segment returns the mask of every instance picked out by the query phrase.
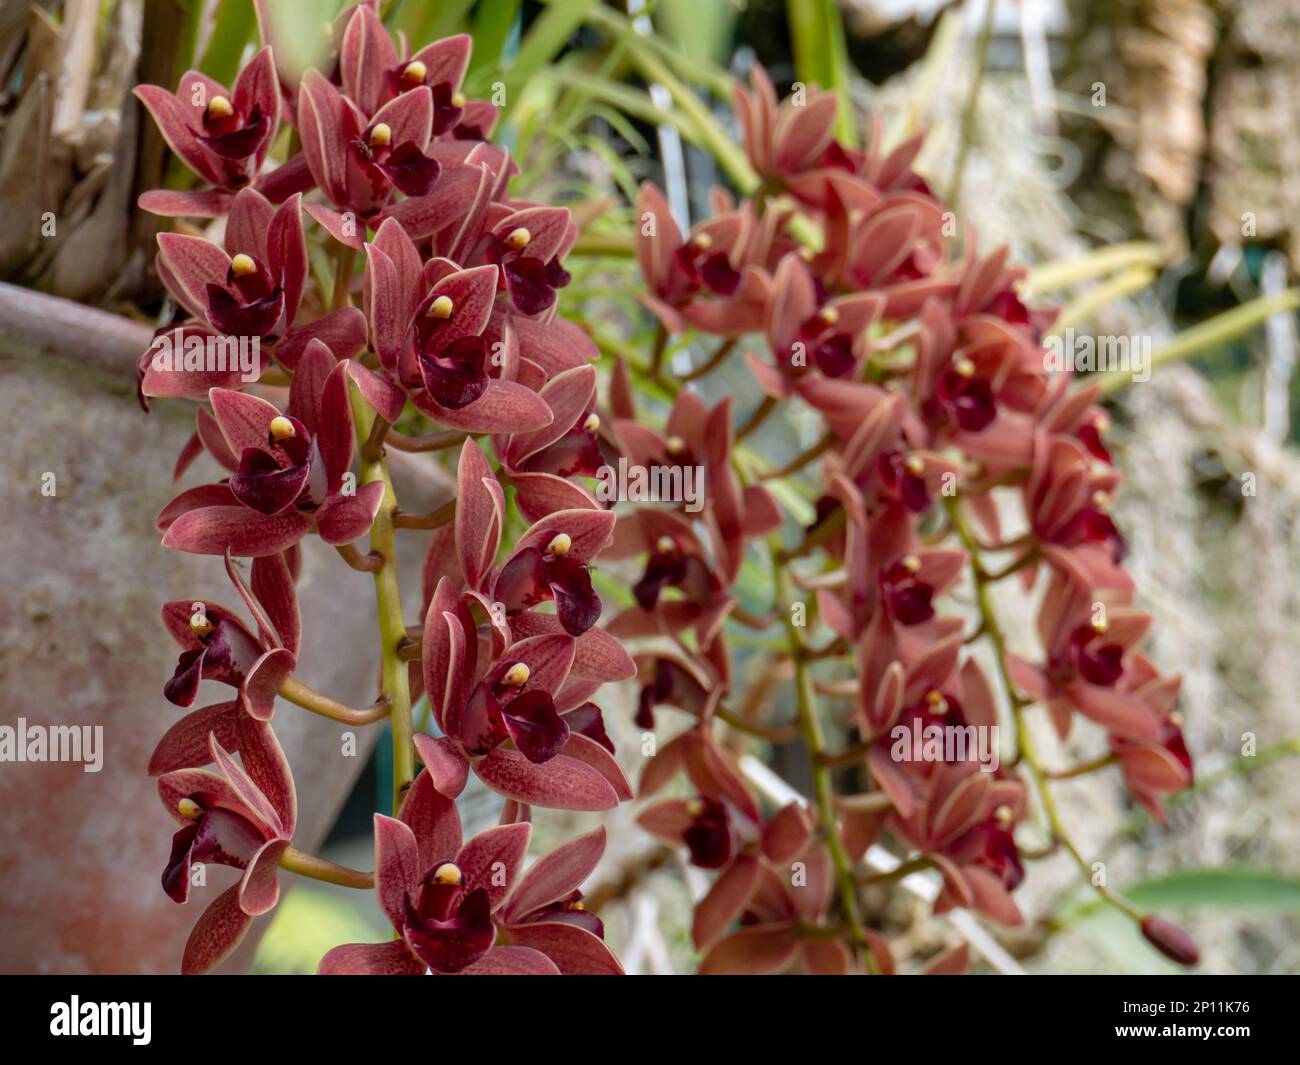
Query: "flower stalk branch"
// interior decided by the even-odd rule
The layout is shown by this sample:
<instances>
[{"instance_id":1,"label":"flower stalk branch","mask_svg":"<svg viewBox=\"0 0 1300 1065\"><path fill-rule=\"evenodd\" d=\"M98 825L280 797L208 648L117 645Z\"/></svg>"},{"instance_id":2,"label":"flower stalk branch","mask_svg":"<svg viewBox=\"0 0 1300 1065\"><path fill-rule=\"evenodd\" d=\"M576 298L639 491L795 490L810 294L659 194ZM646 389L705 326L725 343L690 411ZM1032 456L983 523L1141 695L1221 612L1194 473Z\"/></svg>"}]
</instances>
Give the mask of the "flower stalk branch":
<instances>
[{"instance_id":1,"label":"flower stalk branch","mask_svg":"<svg viewBox=\"0 0 1300 1065\"><path fill-rule=\"evenodd\" d=\"M812 674L804 652L803 632L794 622L788 577L781 559L781 544L774 533L770 541L774 590L778 606L781 611L794 668L797 712L801 731L810 760L818 818L835 872L841 906L854 943L862 953L869 970L875 971L875 965L862 922L853 871L840 833L830 768L824 764L825 743L816 708Z\"/></svg>"}]
</instances>

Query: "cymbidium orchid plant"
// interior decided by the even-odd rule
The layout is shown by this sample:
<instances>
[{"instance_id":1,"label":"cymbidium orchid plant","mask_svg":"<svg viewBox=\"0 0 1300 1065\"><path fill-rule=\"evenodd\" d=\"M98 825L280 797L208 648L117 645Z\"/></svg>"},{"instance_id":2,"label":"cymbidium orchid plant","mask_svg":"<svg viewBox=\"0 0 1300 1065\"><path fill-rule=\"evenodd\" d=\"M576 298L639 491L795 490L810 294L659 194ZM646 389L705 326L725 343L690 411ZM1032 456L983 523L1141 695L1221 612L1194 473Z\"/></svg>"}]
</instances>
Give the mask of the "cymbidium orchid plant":
<instances>
[{"instance_id":1,"label":"cymbidium orchid plant","mask_svg":"<svg viewBox=\"0 0 1300 1065\"><path fill-rule=\"evenodd\" d=\"M696 906L692 935L704 972L889 973L896 968L880 919L866 908L867 850L882 843L942 877L936 912L962 907L1014 926L1030 840L1085 861L1059 819L1026 719L1041 711L1062 737L1086 717L1137 800L1153 809L1193 778L1174 707L1178 687L1136 649L1149 624L1122 565L1124 542L1108 511L1117 483L1095 394L1046 371L1041 342L1052 315L1025 308L1004 252L954 256L942 228L945 208L911 167L920 142L856 151L835 140L836 98L819 92L780 104L761 69L735 105L757 190L684 234L652 184L638 202L644 305L661 325L648 359L605 362L587 331L558 314L578 229L567 209L513 198L510 153L489 143L497 109L462 95L470 40L452 37L413 52L389 35L371 2L340 16L332 64L284 82L268 42L227 89L191 71L173 94L147 85L137 93L203 188L146 193L143 209L215 226L160 235L157 272L187 318L159 331L183 339L256 339L254 371L141 358L140 396L196 400L196 428L175 473L206 452L228 476L181 492L157 518L167 548L221 558L249 619L211 601L166 603L162 619L182 651L165 697L190 708L212 680L236 694L188 713L165 734L150 763L166 810L180 825L161 879L171 899L186 902L193 862L233 866L241 877L198 918L181 968L209 971L277 901L279 869L374 892L397 938L335 947L320 963L321 973L620 973L580 890L603 856L603 828L528 862L532 809L607 811L635 797L605 722L617 700L651 740L686 714L639 771L640 825L717 877ZM392 723L393 807L374 816L374 873L346 869L294 848L294 783L272 727L277 698L353 727ZM353 708L296 677L303 622L295 594L303 540L315 536L375 582L382 675L374 704ZM793 681L795 721L774 723L741 688L729 641L736 626L783 632L773 672ZM811 766L812 801L766 806L726 735L772 745L800 741ZM596 493L595 478L618 461L702 476L703 503L615 504ZM457 497L428 515L401 509L385 455L392 448L452 459ZM731 398L709 406L692 385L753 335L770 351L746 356L766 399L742 421ZM795 404L816 414L821 439L781 468L761 468L749 439L764 420ZM1011 654L989 592L1003 578L1042 590L1037 657ZM992 730L1011 721L1014 749L993 767L968 750L899 754L897 731ZM499 824L464 841L456 801L472 776L503 799ZM815 518L800 530L764 482L819 470ZM1191 963L1197 952L1184 932L1103 889L1170 958ZM710 335L722 344L709 365L676 382L664 360L671 338ZM742 567L758 558L771 572L767 614L744 611L737 589ZM397 536L429 537L421 588L403 588L396 565ZM631 596L610 612L592 580L596 566L622 567ZM947 600L957 587L975 590L974 631ZM266 161L278 129L290 126L292 154L276 167ZM333 280L309 269L309 241L334 263ZM416 731L412 705L425 698L432 727ZM658 426L648 396L676 396Z\"/></svg>"}]
</instances>

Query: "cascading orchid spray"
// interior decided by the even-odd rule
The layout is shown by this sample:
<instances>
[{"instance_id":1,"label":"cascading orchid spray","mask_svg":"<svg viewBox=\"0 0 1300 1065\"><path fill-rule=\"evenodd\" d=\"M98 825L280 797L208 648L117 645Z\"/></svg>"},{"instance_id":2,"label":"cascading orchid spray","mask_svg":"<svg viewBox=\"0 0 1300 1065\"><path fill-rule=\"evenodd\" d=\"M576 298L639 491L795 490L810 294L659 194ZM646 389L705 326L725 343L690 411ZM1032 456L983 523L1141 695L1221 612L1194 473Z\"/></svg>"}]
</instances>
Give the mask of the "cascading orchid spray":
<instances>
[{"instance_id":1,"label":"cascading orchid spray","mask_svg":"<svg viewBox=\"0 0 1300 1065\"><path fill-rule=\"evenodd\" d=\"M331 950L321 973L621 973L579 891L605 850L600 828L525 866L532 807L602 811L634 797L596 702L605 683L638 679L637 724L652 731L660 705L696 718L647 763L638 790L651 797L684 772L695 794L648 804L640 823L719 875L697 906L692 934L706 972L891 972L890 946L862 908L862 854L882 835L943 874L937 910L967 906L1008 925L1022 920L1011 894L1024 876L1016 833L1036 794L1052 838L1084 863L1058 816L1023 717L1039 703L1063 736L1077 713L1101 726L1135 797L1153 808L1192 777L1173 707L1178 688L1135 649L1149 624L1120 565L1124 544L1106 509L1117 483L1094 394L1048 375L1041 354L1046 317L1021 305L1004 254L948 261L940 203L910 167L920 142L858 154L834 141L835 98L821 93L780 105L761 70L735 106L761 189L683 236L654 186L642 190L639 258L661 341L646 364L617 361L599 402L596 344L556 311L577 229L566 209L512 199L510 154L489 142L497 109L462 95L470 39L455 36L406 55L367 2L340 15L333 68L284 81L268 44L229 90L191 71L173 94L149 85L136 90L174 151L210 188L146 193L140 206L161 216L225 220L222 243L179 232L159 237L158 274L189 318L166 329L186 341L258 340L255 369L141 357L140 396L197 400L196 431L177 464L177 477L205 451L229 476L182 492L158 515L165 547L220 557L250 619L211 601L167 603L163 622L183 650L165 696L190 708L207 680L229 685L236 696L188 713L163 736L149 766L178 828L162 880L170 897L185 902L195 861L233 866L241 877L199 916L181 964L189 974L210 970L277 901L279 869L375 892L397 938ZM293 779L272 727L276 698L351 726L392 723L393 815L376 814L374 873L346 869L296 849ZM302 626L295 593L303 539L314 534L375 582L383 679L373 706L351 708L295 676ZM767 399L738 429L730 399L710 407L663 368L668 336L690 330L723 338L708 373L748 334L765 333L774 358L749 361ZM726 626L781 624L795 688L796 724L766 723L739 711ZM996 727L999 699L966 647L973 638L990 644L1016 733L1016 756L987 773L971 751L900 757L896 727ZM776 743L801 738L811 761L814 801L765 811L718 731L723 726ZM616 512L592 482L619 459L638 467L704 470L703 508L661 503ZM386 449L456 453L456 500L427 515L401 510L385 460ZM737 444L775 410L797 402L812 408L825 427L820 443L779 470L758 470ZM987 589L1011 575L1044 586L1039 662L1009 653ZM786 516L763 480L796 474L820 460L823 482L816 520L793 545L781 538ZM472 774L504 799L500 824L464 841L455 801ZM633 604L602 625L593 564L638 559ZM758 553L771 565L772 614L749 617L732 594L744 561ZM1168 956L1190 963L1197 952L1183 932L1107 893ZM421 589L400 586L394 543L407 530L430 533ZM633 396L644 379L676 396L662 432L640 421ZM981 624L972 638L938 602L963 579L976 589ZM332 286L310 274L304 212L336 265ZM995 490L1020 496L1027 532L1006 539ZM293 127L294 155L270 171L263 165L281 122ZM427 696L438 735L415 732L411 705ZM412 408L440 429L415 437L395 429ZM799 615L812 609L830 637L817 647ZM844 751L828 747L831 725L857 731ZM823 232L815 251L799 239L809 221ZM997 573L983 559L993 550L1013 555ZM529 528L502 550L517 515Z\"/></svg>"},{"instance_id":2,"label":"cascading orchid spray","mask_svg":"<svg viewBox=\"0 0 1300 1065\"><path fill-rule=\"evenodd\" d=\"M885 154L875 141L859 153L835 140L836 97L813 91L781 102L760 68L749 91L736 89L735 110L759 190L683 235L654 185L641 188L639 257L662 342L645 374L660 378L665 338L689 330L721 337L718 353L687 378L711 371L746 333L765 332L772 361L750 355L748 367L768 397L736 433L727 401L710 413L690 391L678 391L666 443L637 426L629 398L616 411L624 448L704 456L711 480L708 552L687 524L644 510L637 517L653 550L633 608L609 625L616 636L695 630L672 654L639 656L642 724L660 702L694 713L699 722L661 751L640 782L643 796L683 771L698 795L659 801L640 816L648 831L687 848L695 865L722 871L696 909L693 936L705 972L893 972L889 945L861 914L860 887L933 866L943 878L934 911L968 907L1005 926L1023 923L1012 894L1025 875L1016 836L1035 796L1048 824L1044 850L1066 849L1089 881L1091 870L1059 816L1025 718L1039 704L1063 738L1079 714L1104 729L1110 752L1097 765L1118 763L1133 796L1162 818L1161 797L1191 784L1192 765L1174 709L1179 685L1136 650L1152 619L1132 607L1134 584L1121 567L1125 543L1107 511L1119 477L1101 437L1107 425L1096 391L1047 370L1042 339L1054 315L1026 309L1014 289L1023 272L1007 267L1005 250L979 259L971 236L958 262L946 255L946 208L912 167L920 137ZM736 613L730 589L747 541L767 537L776 615L784 618L799 714L795 734L725 712L731 673L723 619ZM774 742L803 739L815 787L814 811L791 806L765 818L742 771L714 734L718 719ZM825 429L815 446L775 470L739 460L734 442L791 402L811 408ZM1043 658L1030 663L1010 653L988 589L993 582L1013 577L1045 589L1037 618ZM771 535L781 518L761 484L819 462L822 478L815 520L793 547ZM1135 919L1151 944L1177 962L1194 964L1198 951L1184 931L1100 886L1103 897ZM1007 764L997 754L998 696L967 647L988 644L1016 740ZM965 579L974 587L979 625L968 635L961 618L939 613L940 597ZM883 836L914 857L884 877L861 869L864 853ZM794 589L810 594L829 641L811 646ZM844 750L827 749L827 720L859 737ZM936 973L965 968L965 947L933 963ZM801 863L808 890L791 890L790 863ZM821 232L816 249L799 239L810 220ZM817 696L848 704L824 717ZM996 572L984 560L993 552L1011 556ZM669 585L682 588L684 602L659 598ZM1024 533L1003 534L1018 508ZM845 769L862 787L839 792Z\"/></svg>"}]
</instances>

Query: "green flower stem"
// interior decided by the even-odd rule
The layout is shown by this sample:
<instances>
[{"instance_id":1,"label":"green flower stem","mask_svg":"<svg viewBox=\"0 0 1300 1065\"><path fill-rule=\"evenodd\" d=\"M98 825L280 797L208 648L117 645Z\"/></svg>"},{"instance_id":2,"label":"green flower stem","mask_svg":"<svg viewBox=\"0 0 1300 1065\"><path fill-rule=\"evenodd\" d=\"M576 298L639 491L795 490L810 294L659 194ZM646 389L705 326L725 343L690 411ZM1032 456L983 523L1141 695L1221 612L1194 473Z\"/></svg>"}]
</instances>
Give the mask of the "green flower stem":
<instances>
[{"instance_id":1,"label":"green flower stem","mask_svg":"<svg viewBox=\"0 0 1300 1065\"><path fill-rule=\"evenodd\" d=\"M705 376L725 361L737 342L738 338L732 337L723 340L712 355L702 364L681 376L682 382L688 382L696 380Z\"/></svg>"},{"instance_id":2,"label":"green flower stem","mask_svg":"<svg viewBox=\"0 0 1300 1065\"><path fill-rule=\"evenodd\" d=\"M978 110L978 98L985 71L994 15L995 0L986 0L985 9L977 41L974 70L961 121L960 136L953 173L946 201L955 210L960 209L960 194L965 163L973 136L976 117Z\"/></svg>"},{"instance_id":3,"label":"green flower stem","mask_svg":"<svg viewBox=\"0 0 1300 1065\"><path fill-rule=\"evenodd\" d=\"M1050 784L1049 775L1042 763L1024 715L1029 702L1019 694L1010 675L1005 637L993 606L988 577L980 562L978 544L969 523L956 500L950 497L945 500L951 525L969 556L981 624L995 653L999 674L1010 704L1015 730L1018 758L1025 766L1048 824L1051 837L1071 855L1083 878L1102 899L1139 922L1143 915L1129 902L1103 885L1096 884L1092 878L1092 867L1073 842L1060 816Z\"/></svg>"},{"instance_id":4,"label":"green flower stem","mask_svg":"<svg viewBox=\"0 0 1300 1065\"><path fill-rule=\"evenodd\" d=\"M289 846L281 857L279 864L282 869L313 879L338 885L363 890L373 888L374 880L373 874L358 871L297 850Z\"/></svg>"},{"instance_id":5,"label":"green flower stem","mask_svg":"<svg viewBox=\"0 0 1300 1065\"><path fill-rule=\"evenodd\" d=\"M709 150L743 196L758 188L759 180L741 147L716 120L706 104L669 69L655 49L641 42L634 42L629 45L629 53L634 65L647 83L663 85L669 92L675 104L691 122L698 132L703 146Z\"/></svg>"},{"instance_id":6,"label":"green flower stem","mask_svg":"<svg viewBox=\"0 0 1300 1065\"><path fill-rule=\"evenodd\" d=\"M374 552L363 556L354 544L337 545L336 549L340 555L351 568L360 572L373 573L383 566L383 558Z\"/></svg>"},{"instance_id":7,"label":"green flower stem","mask_svg":"<svg viewBox=\"0 0 1300 1065\"><path fill-rule=\"evenodd\" d=\"M894 883L913 873L924 871L932 867L933 863L927 857L918 857L904 862L888 872L865 872L857 875L857 882L862 885L882 885Z\"/></svg>"},{"instance_id":8,"label":"green flower stem","mask_svg":"<svg viewBox=\"0 0 1300 1065\"><path fill-rule=\"evenodd\" d=\"M382 698L368 708L359 709L348 706L318 692L291 676L284 681L277 692L280 696L300 707L332 720L354 726L363 726L382 720L390 714L388 702Z\"/></svg>"},{"instance_id":9,"label":"green flower stem","mask_svg":"<svg viewBox=\"0 0 1300 1065\"><path fill-rule=\"evenodd\" d=\"M842 907L852 939L862 952L869 970L875 973L876 967L862 922L853 871L839 831L831 771L824 763L825 742L816 709L812 675L806 658L803 634L792 618L790 583L782 561L783 552L779 538L774 534L769 540L776 600L782 616L795 673L796 701L799 725L809 755L819 821L833 864Z\"/></svg>"},{"instance_id":10,"label":"green flower stem","mask_svg":"<svg viewBox=\"0 0 1300 1065\"><path fill-rule=\"evenodd\" d=\"M394 516L397 510L397 501L386 461L382 456L372 461L361 460L361 483L383 482L385 493L371 530L371 553L382 557L383 565L373 573L381 639L383 690L389 701L393 746L393 812L398 812L406 790L414 779L413 723L407 664L398 653L399 644L406 638L399 587ZM362 446L369 437L375 416L353 385L350 395L358 445Z\"/></svg>"},{"instance_id":11,"label":"green flower stem","mask_svg":"<svg viewBox=\"0 0 1300 1065\"><path fill-rule=\"evenodd\" d=\"M1049 771L1045 774L1049 779L1058 780L1075 779L1118 763L1117 755L1110 753L1060 771Z\"/></svg>"}]
</instances>

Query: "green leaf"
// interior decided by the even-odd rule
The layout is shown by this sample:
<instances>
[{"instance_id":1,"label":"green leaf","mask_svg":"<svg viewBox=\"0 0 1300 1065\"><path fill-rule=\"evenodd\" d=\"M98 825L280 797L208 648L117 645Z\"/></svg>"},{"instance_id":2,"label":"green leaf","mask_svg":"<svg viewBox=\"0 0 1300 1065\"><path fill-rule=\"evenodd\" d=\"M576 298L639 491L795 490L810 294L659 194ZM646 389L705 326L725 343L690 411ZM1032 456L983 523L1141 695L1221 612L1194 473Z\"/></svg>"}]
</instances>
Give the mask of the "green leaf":
<instances>
[{"instance_id":1,"label":"green leaf","mask_svg":"<svg viewBox=\"0 0 1300 1065\"><path fill-rule=\"evenodd\" d=\"M574 32L583 22L589 8L593 6L596 0L559 0L548 6L530 26L521 43L517 53L505 76L506 102L503 111L503 121L530 80L550 64L566 45Z\"/></svg>"},{"instance_id":2,"label":"green leaf","mask_svg":"<svg viewBox=\"0 0 1300 1065\"><path fill-rule=\"evenodd\" d=\"M1275 313L1291 313L1300 307L1300 289L1289 289L1275 295L1254 299L1185 330L1151 353L1149 369L1182 359L1226 343L1252 330L1262 324ZM1094 379L1100 384L1103 396L1132 382L1133 375L1122 370L1095 375Z\"/></svg>"},{"instance_id":3,"label":"green leaf","mask_svg":"<svg viewBox=\"0 0 1300 1065\"><path fill-rule=\"evenodd\" d=\"M1125 895L1143 908L1152 910L1206 908L1284 913L1300 912L1300 880L1275 871L1233 867L1184 870L1133 885L1124 891Z\"/></svg>"},{"instance_id":4,"label":"green leaf","mask_svg":"<svg viewBox=\"0 0 1300 1065\"><path fill-rule=\"evenodd\" d=\"M688 137L713 154L719 165L742 194L748 194L758 187L759 181L743 149L715 117L706 103L673 72L663 60L658 51L646 38L639 36L629 42L630 57L641 75L647 82L660 84L667 89L680 115L674 122ZM696 138L690 138L681 124L682 117L697 131Z\"/></svg>"},{"instance_id":5,"label":"green leaf","mask_svg":"<svg viewBox=\"0 0 1300 1065\"><path fill-rule=\"evenodd\" d=\"M1126 886L1119 892L1141 910L1152 912L1203 909L1279 914L1300 913L1300 879L1278 871L1226 866L1217 868L1186 869ZM1092 921L1110 909L1105 902L1090 894L1087 899L1060 916L1056 923L1059 928L1080 921Z\"/></svg>"},{"instance_id":6,"label":"green leaf","mask_svg":"<svg viewBox=\"0 0 1300 1065\"><path fill-rule=\"evenodd\" d=\"M702 58L697 51L713 51L711 46L701 49L691 47L687 42L670 43L671 39L680 40L671 29L667 35L636 36L647 46L656 52L660 58L669 63L680 76L705 88L712 95L730 107L734 80L726 70ZM601 29L616 39L634 34L631 20L609 7L596 6L587 15L587 24ZM676 16L661 5L656 12L667 17L670 24ZM689 6L698 14L700 6L696 0L690 0Z\"/></svg>"},{"instance_id":7,"label":"green leaf","mask_svg":"<svg viewBox=\"0 0 1300 1065\"><path fill-rule=\"evenodd\" d=\"M395 0L385 15L385 22L391 30L406 32L414 52L434 41L461 31L474 0Z\"/></svg>"},{"instance_id":8,"label":"green leaf","mask_svg":"<svg viewBox=\"0 0 1300 1065\"><path fill-rule=\"evenodd\" d=\"M736 8L726 3L703 4L696 0L660 0L655 10L655 20L660 30L659 36L665 44L679 50L685 60L694 65L708 62L713 64L726 62L738 12Z\"/></svg>"},{"instance_id":9,"label":"green leaf","mask_svg":"<svg viewBox=\"0 0 1300 1065\"><path fill-rule=\"evenodd\" d=\"M257 32L254 5L250 3L227 0L219 5L215 24L201 63L201 71L226 86L230 86L240 66L245 49Z\"/></svg>"},{"instance_id":10,"label":"green leaf","mask_svg":"<svg viewBox=\"0 0 1300 1065\"><path fill-rule=\"evenodd\" d=\"M475 14L472 31L474 42L470 66L471 73L486 69L500 67L511 35L517 25L521 0L496 0L496 2L481 4Z\"/></svg>"},{"instance_id":11,"label":"green leaf","mask_svg":"<svg viewBox=\"0 0 1300 1065\"><path fill-rule=\"evenodd\" d=\"M333 47L332 34L334 20L341 5L338 0L268 0L267 9L276 52L277 66L282 65L297 76L310 67L326 67ZM226 0L226 6L253 7L247 0Z\"/></svg>"},{"instance_id":12,"label":"green leaf","mask_svg":"<svg viewBox=\"0 0 1300 1065\"><path fill-rule=\"evenodd\" d=\"M857 139L849 93L849 65L842 18L838 4L833 0L787 0L787 12L793 43L797 75L800 80L835 92L840 99L836 133L840 140L852 146L856 145Z\"/></svg>"}]
</instances>

